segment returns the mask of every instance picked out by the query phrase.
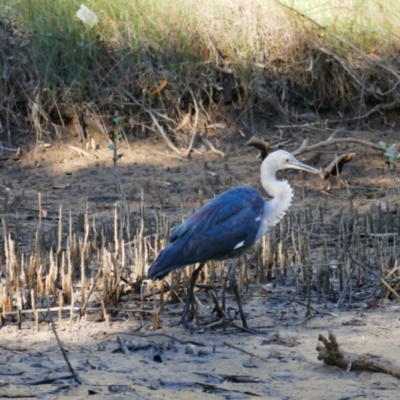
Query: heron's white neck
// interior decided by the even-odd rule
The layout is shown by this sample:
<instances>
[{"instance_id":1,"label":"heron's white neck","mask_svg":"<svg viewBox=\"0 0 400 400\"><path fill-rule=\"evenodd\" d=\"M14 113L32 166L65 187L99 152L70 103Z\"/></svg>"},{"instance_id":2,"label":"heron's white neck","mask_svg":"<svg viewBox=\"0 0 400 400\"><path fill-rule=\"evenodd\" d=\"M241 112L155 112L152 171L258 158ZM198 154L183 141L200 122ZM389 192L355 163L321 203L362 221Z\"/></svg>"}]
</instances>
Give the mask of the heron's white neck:
<instances>
[{"instance_id":1,"label":"heron's white neck","mask_svg":"<svg viewBox=\"0 0 400 400\"><path fill-rule=\"evenodd\" d=\"M267 168L261 168L261 182L263 187L268 194L274 198L268 202L268 210L267 221L266 221L270 228L278 223L289 209L291 205L294 194L293 189L286 180L278 180L275 175L275 171L272 171Z\"/></svg>"}]
</instances>

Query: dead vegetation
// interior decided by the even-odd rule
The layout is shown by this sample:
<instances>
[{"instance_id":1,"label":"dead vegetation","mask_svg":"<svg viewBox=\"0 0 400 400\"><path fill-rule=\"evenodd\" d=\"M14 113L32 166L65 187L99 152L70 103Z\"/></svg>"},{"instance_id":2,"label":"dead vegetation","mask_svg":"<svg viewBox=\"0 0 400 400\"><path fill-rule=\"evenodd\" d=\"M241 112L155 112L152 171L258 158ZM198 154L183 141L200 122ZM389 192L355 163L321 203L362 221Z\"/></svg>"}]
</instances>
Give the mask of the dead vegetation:
<instances>
[{"instance_id":1,"label":"dead vegetation","mask_svg":"<svg viewBox=\"0 0 400 400\"><path fill-rule=\"evenodd\" d=\"M4 263L1 268L2 278L0 282L0 306L3 325L17 324L20 328L33 317L37 331L41 322L57 317L59 326L70 325L82 320L104 321L107 325L120 318L132 318L140 322L142 327L156 329L165 326L167 319L179 317L181 311L176 309L176 304L182 304L192 268L174 272L164 282L154 286L144 279L148 265L163 246L170 230L180 219L170 221L156 211L146 210L143 203L139 207L141 214L130 214L129 231L122 229L124 209L116 209L113 223L97 221L88 210L79 217L81 223L76 223L61 213L52 217L59 225L50 230L44 230L41 221L46 214L42 208L38 210L38 226L28 254L20 251L14 236L4 221L3 230L4 250ZM379 201L375 210L359 215L350 197L347 208L328 215L323 201L314 207L295 210L250 253L238 260L238 278L239 290L244 293L251 287L262 287L263 297L291 294L292 301L307 305L306 321L319 314L313 305L333 303L340 307L350 308L362 304L378 308L382 299L400 299L398 239L400 224L398 208ZM206 266L200 283L196 285L196 305L190 313L200 331L237 329L237 311L230 306L230 288L224 263L209 262Z\"/></svg>"}]
</instances>

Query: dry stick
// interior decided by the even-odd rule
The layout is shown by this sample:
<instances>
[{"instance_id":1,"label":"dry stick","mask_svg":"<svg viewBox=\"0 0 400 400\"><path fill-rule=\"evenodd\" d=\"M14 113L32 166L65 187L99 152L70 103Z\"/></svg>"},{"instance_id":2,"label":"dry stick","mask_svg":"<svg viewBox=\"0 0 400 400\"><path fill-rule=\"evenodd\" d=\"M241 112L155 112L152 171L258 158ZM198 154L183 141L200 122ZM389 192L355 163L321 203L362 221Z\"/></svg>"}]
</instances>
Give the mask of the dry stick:
<instances>
[{"instance_id":1,"label":"dry stick","mask_svg":"<svg viewBox=\"0 0 400 400\"><path fill-rule=\"evenodd\" d=\"M370 273L381 281L381 283L398 299L400 299L400 297L394 289L381 277L371 269L362 263L352 257L347 245L345 238L342 237L342 242L345 248L345 250L333 241L336 247L340 248L346 255L351 261ZM340 236L340 233L337 228L335 224L330 224L336 231Z\"/></svg>"},{"instance_id":2,"label":"dry stick","mask_svg":"<svg viewBox=\"0 0 400 400\"><path fill-rule=\"evenodd\" d=\"M101 267L100 269L99 267L98 272L93 282L92 286L81 307L79 307L80 313L82 318L85 315L88 310L87 307L89 300L95 289L97 289L98 286L97 285L101 275Z\"/></svg>"},{"instance_id":3,"label":"dry stick","mask_svg":"<svg viewBox=\"0 0 400 400\"><path fill-rule=\"evenodd\" d=\"M188 148L185 155L189 157L195 140L197 135L197 127L198 123L199 111L198 105L193 92L191 88L190 87L188 88L192 97L195 107L195 121L193 127L193 134Z\"/></svg>"},{"instance_id":4,"label":"dry stick","mask_svg":"<svg viewBox=\"0 0 400 400\"><path fill-rule=\"evenodd\" d=\"M31 289L31 300L32 312L34 313L35 321L35 329L37 333L38 331L39 320L38 317L38 313L35 307L35 293L34 289Z\"/></svg>"},{"instance_id":5,"label":"dry stick","mask_svg":"<svg viewBox=\"0 0 400 400\"><path fill-rule=\"evenodd\" d=\"M223 342L223 344L229 347L233 348L251 356L255 358L259 359L263 361L268 362L268 359L260 357L253 353L249 352L248 351L243 349L228 342Z\"/></svg>"},{"instance_id":6,"label":"dry stick","mask_svg":"<svg viewBox=\"0 0 400 400\"><path fill-rule=\"evenodd\" d=\"M215 146L206 138L202 138L203 142L208 146L210 150L216 154L220 155L223 159L225 157L225 153L215 148Z\"/></svg>"},{"instance_id":7,"label":"dry stick","mask_svg":"<svg viewBox=\"0 0 400 400\"><path fill-rule=\"evenodd\" d=\"M158 121L151 109L147 107L143 104L138 101L131 93L127 92L126 91L127 94L133 102L134 104L142 108L151 118L155 126L157 126L159 132L170 148L175 152L180 155L182 155L181 151L176 147L168 136L163 128Z\"/></svg>"},{"instance_id":8,"label":"dry stick","mask_svg":"<svg viewBox=\"0 0 400 400\"><path fill-rule=\"evenodd\" d=\"M124 335L133 336L137 337L144 338L159 336L166 337L183 345L186 344L192 344L203 347L207 347L204 343L191 340L188 340L184 341L179 339L174 336L164 333L159 333L145 334L147 335L142 334L138 334L124 331L119 331L121 332L113 332L106 335L103 339L104 340L111 336L116 335Z\"/></svg>"},{"instance_id":9,"label":"dry stick","mask_svg":"<svg viewBox=\"0 0 400 400\"><path fill-rule=\"evenodd\" d=\"M77 152L81 155L87 156L91 156L89 155L91 154L86 151L78 147L72 145L68 145L69 148Z\"/></svg>"},{"instance_id":10,"label":"dry stick","mask_svg":"<svg viewBox=\"0 0 400 400\"><path fill-rule=\"evenodd\" d=\"M321 147L325 147L336 144L346 143L350 143L361 144L359 145L370 147L381 152L387 151L382 147L372 142L365 140L353 138L335 138L333 133L327 140L319 142L313 145L307 146L308 140L306 138L298 149L291 153L295 156L318 149Z\"/></svg>"},{"instance_id":11,"label":"dry stick","mask_svg":"<svg viewBox=\"0 0 400 400\"><path fill-rule=\"evenodd\" d=\"M75 299L75 295L72 287L71 286L71 291L70 308L70 315L69 324L69 328L72 329L73 313Z\"/></svg>"},{"instance_id":12,"label":"dry stick","mask_svg":"<svg viewBox=\"0 0 400 400\"><path fill-rule=\"evenodd\" d=\"M53 319L49 306L48 305L47 311L48 309L48 313L50 320L52 329L63 356L64 359L76 383L81 384L81 381L79 380L77 375L71 365L68 358L65 350L59 338Z\"/></svg>"},{"instance_id":13,"label":"dry stick","mask_svg":"<svg viewBox=\"0 0 400 400\"><path fill-rule=\"evenodd\" d=\"M375 276L377 278L378 278L385 287L386 287L399 301L400 297L397 293L383 278L378 275L372 270L366 266L362 263L352 257L348 251L346 252L344 252L349 258L351 261ZM347 244L346 247L347 249Z\"/></svg>"},{"instance_id":14,"label":"dry stick","mask_svg":"<svg viewBox=\"0 0 400 400\"><path fill-rule=\"evenodd\" d=\"M184 158L177 156L165 153L158 151L154 151L151 153L158 154L159 154L166 157L173 158L179 160L184 160Z\"/></svg>"},{"instance_id":15,"label":"dry stick","mask_svg":"<svg viewBox=\"0 0 400 400\"><path fill-rule=\"evenodd\" d=\"M59 294L59 303L58 318L58 322L59 326L61 326L62 320L63 303L63 295L61 291Z\"/></svg>"},{"instance_id":16,"label":"dry stick","mask_svg":"<svg viewBox=\"0 0 400 400\"><path fill-rule=\"evenodd\" d=\"M334 138L337 132L334 132L327 140L319 142L313 145L307 146L308 142L308 139L304 139L302 143L298 148L291 153L296 156L312 151L319 149L321 147L326 147L332 145L344 143L351 143L358 144L363 146L370 147L378 151L383 152L387 151L379 145L369 141L355 138ZM265 153L269 148L269 144L261 139L251 138L247 143L247 145L255 147ZM277 128L288 127L296 127L294 126L276 126ZM304 124L303 128L306 127Z\"/></svg>"}]
</instances>

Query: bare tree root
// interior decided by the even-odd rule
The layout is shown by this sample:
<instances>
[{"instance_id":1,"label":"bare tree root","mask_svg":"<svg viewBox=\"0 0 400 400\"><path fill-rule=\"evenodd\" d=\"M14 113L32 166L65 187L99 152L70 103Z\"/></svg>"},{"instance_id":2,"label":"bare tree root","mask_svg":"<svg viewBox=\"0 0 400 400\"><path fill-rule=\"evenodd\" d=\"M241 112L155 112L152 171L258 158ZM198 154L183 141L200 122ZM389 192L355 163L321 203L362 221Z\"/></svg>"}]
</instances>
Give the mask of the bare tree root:
<instances>
[{"instance_id":1,"label":"bare tree root","mask_svg":"<svg viewBox=\"0 0 400 400\"><path fill-rule=\"evenodd\" d=\"M318 339L322 344L319 343L316 349L318 352L318 360L321 360L325 363L332 366L336 366L347 371L353 370L354 371L365 371L386 373L394 376L400 379L400 365L394 363L379 356L367 354L359 355L342 351L340 348L336 338L332 331L329 331L329 341L321 334L319 335Z\"/></svg>"}]
</instances>

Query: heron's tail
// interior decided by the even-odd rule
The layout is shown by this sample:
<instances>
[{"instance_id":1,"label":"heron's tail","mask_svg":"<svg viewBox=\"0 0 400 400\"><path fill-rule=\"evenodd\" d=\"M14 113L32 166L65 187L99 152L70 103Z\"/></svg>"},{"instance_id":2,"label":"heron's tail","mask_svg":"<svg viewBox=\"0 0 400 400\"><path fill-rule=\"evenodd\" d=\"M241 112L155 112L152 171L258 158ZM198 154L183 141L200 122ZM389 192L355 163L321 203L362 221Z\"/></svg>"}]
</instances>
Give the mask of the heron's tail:
<instances>
[{"instance_id":1,"label":"heron's tail","mask_svg":"<svg viewBox=\"0 0 400 400\"><path fill-rule=\"evenodd\" d=\"M149 269L146 277L155 280L162 279L170 272L176 269L182 268L190 264L180 256L181 250L181 246L177 246L176 243L172 243L160 252L157 258L151 265Z\"/></svg>"}]
</instances>

